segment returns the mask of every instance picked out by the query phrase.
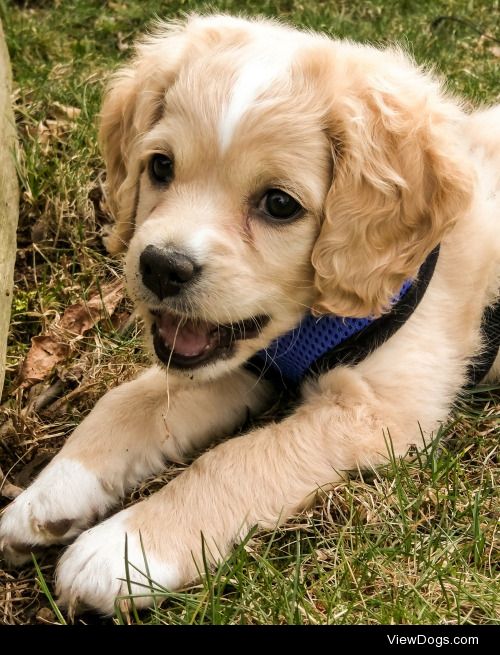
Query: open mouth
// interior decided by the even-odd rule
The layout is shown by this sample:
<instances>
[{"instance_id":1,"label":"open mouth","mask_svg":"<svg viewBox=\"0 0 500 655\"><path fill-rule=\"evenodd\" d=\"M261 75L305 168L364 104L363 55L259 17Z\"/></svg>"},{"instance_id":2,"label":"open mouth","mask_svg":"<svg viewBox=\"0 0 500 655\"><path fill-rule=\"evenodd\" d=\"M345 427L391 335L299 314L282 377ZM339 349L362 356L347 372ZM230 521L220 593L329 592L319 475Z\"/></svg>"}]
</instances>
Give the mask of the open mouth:
<instances>
[{"instance_id":1,"label":"open mouth","mask_svg":"<svg viewBox=\"0 0 500 655\"><path fill-rule=\"evenodd\" d=\"M150 310L154 320L152 328L154 349L159 359L164 363L179 369L192 369L209 363L221 358L228 358L231 354L237 341L249 339L256 337L269 321L269 317L264 315L257 316L230 324L220 324L197 320L181 318L164 310Z\"/></svg>"}]
</instances>

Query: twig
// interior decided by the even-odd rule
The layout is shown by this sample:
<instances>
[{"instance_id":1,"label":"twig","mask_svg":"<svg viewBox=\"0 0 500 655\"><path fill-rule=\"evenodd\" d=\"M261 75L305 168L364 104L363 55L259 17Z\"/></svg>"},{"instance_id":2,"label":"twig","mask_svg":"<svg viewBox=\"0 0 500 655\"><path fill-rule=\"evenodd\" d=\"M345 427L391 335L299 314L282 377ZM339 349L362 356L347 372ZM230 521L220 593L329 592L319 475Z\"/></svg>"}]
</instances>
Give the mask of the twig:
<instances>
[{"instance_id":1,"label":"twig","mask_svg":"<svg viewBox=\"0 0 500 655\"><path fill-rule=\"evenodd\" d=\"M84 393L89 389L99 384L99 380L91 383L81 384L77 387L54 402L48 411L50 416L56 415L61 408L68 402L79 396Z\"/></svg>"},{"instance_id":2,"label":"twig","mask_svg":"<svg viewBox=\"0 0 500 655\"><path fill-rule=\"evenodd\" d=\"M26 407L22 411L23 416L28 416L35 412L39 412L44 408L53 403L61 394L64 390L64 384L62 380L58 379L55 383L44 389L40 394L30 401Z\"/></svg>"}]
</instances>

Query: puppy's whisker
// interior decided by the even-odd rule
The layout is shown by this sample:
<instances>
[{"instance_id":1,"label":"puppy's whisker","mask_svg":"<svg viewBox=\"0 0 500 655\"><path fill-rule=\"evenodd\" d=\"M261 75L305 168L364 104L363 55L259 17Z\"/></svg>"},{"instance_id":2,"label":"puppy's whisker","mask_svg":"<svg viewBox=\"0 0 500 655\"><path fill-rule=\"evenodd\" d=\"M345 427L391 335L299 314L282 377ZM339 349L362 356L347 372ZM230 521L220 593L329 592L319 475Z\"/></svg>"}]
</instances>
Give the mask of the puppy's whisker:
<instances>
[{"instance_id":1,"label":"puppy's whisker","mask_svg":"<svg viewBox=\"0 0 500 655\"><path fill-rule=\"evenodd\" d=\"M182 319L178 322L174 337L168 360L166 367L166 377L167 399L167 415L170 409L170 381L169 377L170 369L171 362L173 355L178 334L181 325Z\"/></svg>"}]
</instances>

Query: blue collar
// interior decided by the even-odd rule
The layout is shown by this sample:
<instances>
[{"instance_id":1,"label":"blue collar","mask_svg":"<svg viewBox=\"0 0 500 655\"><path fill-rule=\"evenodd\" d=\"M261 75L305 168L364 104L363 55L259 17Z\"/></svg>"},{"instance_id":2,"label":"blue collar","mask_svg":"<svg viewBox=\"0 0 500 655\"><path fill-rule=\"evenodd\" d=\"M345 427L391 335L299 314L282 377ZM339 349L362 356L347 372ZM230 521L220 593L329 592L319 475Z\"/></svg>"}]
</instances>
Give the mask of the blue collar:
<instances>
[{"instance_id":1,"label":"blue collar","mask_svg":"<svg viewBox=\"0 0 500 655\"><path fill-rule=\"evenodd\" d=\"M378 318L352 318L329 315L314 317L308 313L295 328L277 338L265 349L260 351L247 362L246 367L260 376L270 378L285 388L296 387L307 376L327 370L340 363L357 363L385 341L401 327L415 309L424 293L432 276L439 252L439 245L431 253L420 268L417 278L405 282L394 298L391 311Z\"/></svg>"}]
</instances>

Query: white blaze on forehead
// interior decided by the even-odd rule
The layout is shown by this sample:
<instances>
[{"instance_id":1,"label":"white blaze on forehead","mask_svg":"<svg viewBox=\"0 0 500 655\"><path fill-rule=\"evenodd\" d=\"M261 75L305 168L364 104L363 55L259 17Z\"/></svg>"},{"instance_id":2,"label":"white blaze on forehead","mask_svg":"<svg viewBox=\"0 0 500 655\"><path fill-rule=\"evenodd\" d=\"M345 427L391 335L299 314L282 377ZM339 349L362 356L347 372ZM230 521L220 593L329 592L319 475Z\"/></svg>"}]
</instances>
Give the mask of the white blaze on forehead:
<instances>
[{"instance_id":1,"label":"white blaze on forehead","mask_svg":"<svg viewBox=\"0 0 500 655\"><path fill-rule=\"evenodd\" d=\"M270 87L272 83L282 75L287 72L291 64L296 48L287 42L286 47L277 48L264 56L260 54L249 60L242 68L233 87L228 105L220 120L219 127L219 140L221 151L224 152L230 144L235 130L243 116L250 108L260 94Z\"/></svg>"}]
</instances>

